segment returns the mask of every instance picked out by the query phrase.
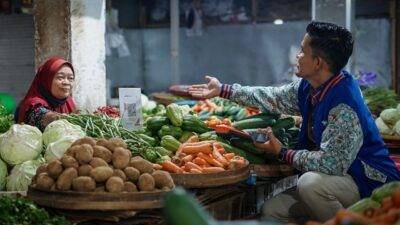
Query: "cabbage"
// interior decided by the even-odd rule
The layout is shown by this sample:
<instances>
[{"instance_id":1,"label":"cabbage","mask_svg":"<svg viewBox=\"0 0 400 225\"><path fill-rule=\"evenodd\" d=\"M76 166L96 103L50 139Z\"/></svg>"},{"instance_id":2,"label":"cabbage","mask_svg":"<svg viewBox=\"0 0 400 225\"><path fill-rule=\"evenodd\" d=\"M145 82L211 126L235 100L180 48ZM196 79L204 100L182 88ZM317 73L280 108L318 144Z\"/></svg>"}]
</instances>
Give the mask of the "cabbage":
<instances>
[{"instance_id":1,"label":"cabbage","mask_svg":"<svg viewBox=\"0 0 400 225\"><path fill-rule=\"evenodd\" d=\"M60 119L52 122L46 127L43 133L43 141L44 145L48 146L50 143L58 141L60 139L65 136L69 136L76 137L76 139L84 138L85 134L85 133L80 126L76 125L73 124L64 119Z\"/></svg>"},{"instance_id":2,"label":"cabbage","mask_svg":"<svg viewBox=\"0 0 400 225\"><path fill-rule=\"evenodd\" d=\"M67 136L65 137L64 137L55 142L50 143L47 147L45 153L45 158L47 162L49 162L55 159L60 159L68 148L70 147L75 140L79 139L79 138L72 136Z\"/></svg>"},{"instance_id":3,"label":"cabbage","mask_svg":"<svg viewBox=\"0 0 400 225\"><path fill-rule=\"evenodd\" d=\"M6 179L7 183L6 185L7 191L27 191L28 187L30 184L33 177L35 176L37 168L42 164L44 163L44 159L42 158L38 158L40 159L27 161L19 165L17 165L12 169L10 174Z\"/></svg>"},{"instance_id":4,"label":"cabbage","mask_svg":"<svg viewBox=\"0 0 400 225\"><path fill-rule=\"evenodd\" d=\"M400 135L400 121L397 121L394 127L393 128L393 129L397 135Z\"/></svg>"},{"instance_id":5,"label":"cabbage","mask_svg":"<svg viewBox=\"0 0 400 225\"><path fill-rule=\"evenodd\" d=\"M395 123L399 120L400 120L400 113L397 109L393 108L389 108L391 109L386 109L381 112L380 116L385 123L390 126L394 126Z\"/></svg>"},{"instance_id":6,"label":"cabbage","mask_svg":"<svg viewBox=\"0 0 400 225\"><path fill-rule=\"evenodd\" d=\"M38 128L28 125L24 125L14 124L8 131L1 136L0 145L0 153L1 157L4 161L10 165L15 165L20 164L26 161L34 159L39 155L42 149L42 134Z\"/></svg>"},{"instance_id":7,"label":"cabbage","mask_svg":"<svg viewBox=\"0 0 400 225\"><path fill-rule=\"evenodd\" d=\"M3 190L4 187L6 182L7 170L7 166L5 162L1 160L0 161L0 191Z\"/></svg>"},{"instance_id":8,"label":"cabbage","mask_svg":"<svg viewBox=\"0 0 400 225\"><path fill-rule=\"evenodd\" d=\"M392 129L387 125L386 124L382 119L383 118L378 117L375 121L375 123L377 126L381 134L392 135L394 133Z\"/></svg>"}]
</instances>

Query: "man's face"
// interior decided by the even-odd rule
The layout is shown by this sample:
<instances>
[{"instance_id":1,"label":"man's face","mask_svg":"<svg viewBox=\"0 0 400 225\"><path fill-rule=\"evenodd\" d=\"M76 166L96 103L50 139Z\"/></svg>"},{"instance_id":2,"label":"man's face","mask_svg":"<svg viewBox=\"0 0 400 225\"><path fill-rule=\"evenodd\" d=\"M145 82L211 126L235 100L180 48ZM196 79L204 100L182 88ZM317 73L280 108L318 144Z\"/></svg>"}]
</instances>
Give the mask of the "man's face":
<instances>
[{"instance_id":1,"label":"man's face","mask_svg":"<svg viewBox=\"0 0 400 225\"><path fill-rule=\"evenodd\" d=\"M317 58L312 55L312 50L309 44L311 39L309 35L306 33L301 43L301 48L300 52L296 55L297 61L297 68L296 75L299 77L306 79L312 77L317 71L317 61L316 63Z\"/></svg>"}]
</instances>

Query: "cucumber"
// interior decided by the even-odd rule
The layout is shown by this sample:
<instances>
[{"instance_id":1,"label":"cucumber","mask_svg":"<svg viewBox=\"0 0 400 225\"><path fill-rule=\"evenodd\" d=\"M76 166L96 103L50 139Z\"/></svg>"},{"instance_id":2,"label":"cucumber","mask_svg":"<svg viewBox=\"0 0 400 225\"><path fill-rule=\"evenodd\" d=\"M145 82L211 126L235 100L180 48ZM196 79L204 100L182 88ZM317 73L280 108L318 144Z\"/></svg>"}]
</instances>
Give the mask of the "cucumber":
<instances>
[{"instance_id":1,"label":"cucumber","mask_svg":"<svg viewBox=\"0 0 400 225\"><path fill-rule=\"evenodd\" d=\"M358 214L363 214L366 210L371 209L373 209L380 208L381 204L375 201L370 198L365 198L361 200L350 206L348 209L351 212L360 213Z\"/></svg>"},{"instance_id":2,"label":"cucumber","mask_svg":"<svg viewBox=\"0 0 400 225\"><path fill-rule=\"evenodd\" d=\"M389 196L390 196L396 191L400 189L400 181L396 181L392 182L385 184L382 186L376 189L372 192L371 199L372 199L380 203L381 203L383 199Z\"/></svg>"},{"instance_id":3,"label":"cucumber","mask_svg":"<svg viewBox=\"0 0 400 225\"><path fill-rule=\"evenodd\" d=\"M231 145L239 148L254 154L259 155L263 155L265 152L263 150L256 148L252 142L238 138L235 138L230 140Z\"/></svg>"},{"instance_id":4,"label":"cucumber","mask_svg":"<svg viewBox=\"0 0 400 225\"><path fill-rule=\"evenodd\" d=\"M246 110L243 108L241 109L240 109L234 117L235 121L239 121L245 119L247 116Z\"/></svg>"},{"instance_id":5,"label":"cucumber","mask_svg":"<svg viewBox=\"0 0 400 225\"><path fill-rule=\"evenodd\" d=\"M295 121L292 117L288 117L286 118L280 119L276 121L276 122L272 127L274 133L278 130L283 128L284 129L286 130L295 126Z\"/></svg>"},{"instance_id":6,"label":"cucumber","mask_svg":"<svg viewBox=\"0 0 400 225\"><path fill-rule=\"evenodd\" d=\"M159 116L156 116L149 118L146 123L146 126L148 130L152 132L156 132L161 129L162 126L170 124L170 122L168 118L167 117Z\"/></svg>"},{"instance_id":7,"label":"cucumber","mask_svg":"<svg viewBox=\"0 0 400 225\"><path fill-rule=\"evenodd\" d=\"M273 119L278 120L280 118L280 114L267 113L263 112L261 113L247 117L246 119L258 118L267 119Z\"/></svg>"},{"instance_id":8,"label":"cucumber","mask_svg":"<svg viewBox=\"0 0 400 225\"><path fill-rule=\"evenodd\" d=\"M218 140L227 152L231 152L243 157L248 160L250 164L265 164L265 162L264 158L263 158L251 153L236 147L234 147L229 144L225 142L225 140L218 139Z\"/></svg>"},{"instance_id":9,"label":"cucumber","mask_svg":"<svg viewBox=\"0 0 400 225\"><path fill-rule=\"evenodd\" d=\"M149 145L154 147L155 146L159 144L158 140L156 138L149 136L145 134L138 134L138 136L149 144Z\"/></svg>"},{"instance_id":10,"label":"cucumber","mask_svg":"<svg viewBox=\"0 0 400 225\"><path fill-rule=\"evenodd\" d=\"M217 223L199 204L195 199L187 194L184 189L176 186L165 198L165 204L164 213L166 220L166 224L173 225L217 225Z\"/></svg>"},{"instance_id":11,"label":"cucumber","mask_svg":"<svg viewBox=\"0 0 400 225\"><path fill-rule=\"evenodd\" d=\"M236 129L240 129L241 130L245 129L260 128L266 128L269 126L273 126L276 122L276 120L274 119L269 119L265 120L261 118L253 118L249 119L246 119L234 122L233 125Z\"/></svg>"}]
</instances>

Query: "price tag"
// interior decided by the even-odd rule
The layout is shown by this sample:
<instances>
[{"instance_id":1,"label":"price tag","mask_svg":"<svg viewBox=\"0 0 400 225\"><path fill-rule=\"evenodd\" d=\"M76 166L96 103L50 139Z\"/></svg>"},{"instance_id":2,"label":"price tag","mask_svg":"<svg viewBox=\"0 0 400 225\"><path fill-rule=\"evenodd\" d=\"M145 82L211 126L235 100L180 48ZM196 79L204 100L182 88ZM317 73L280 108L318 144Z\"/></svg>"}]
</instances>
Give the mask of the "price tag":
<instances>
[{"instance_id":1,"label":"price tag","mask_svg":"<svg viewBox=\"0 0 400 225\"><path fill-rule=\"evenodd\" d=\"M142 127L143 123L141 111L141 89L139 88L119 88L119 95L120 109L122 126L127 129L130 130L134 130L139 128Z\"/></svg>"}]
</instances>

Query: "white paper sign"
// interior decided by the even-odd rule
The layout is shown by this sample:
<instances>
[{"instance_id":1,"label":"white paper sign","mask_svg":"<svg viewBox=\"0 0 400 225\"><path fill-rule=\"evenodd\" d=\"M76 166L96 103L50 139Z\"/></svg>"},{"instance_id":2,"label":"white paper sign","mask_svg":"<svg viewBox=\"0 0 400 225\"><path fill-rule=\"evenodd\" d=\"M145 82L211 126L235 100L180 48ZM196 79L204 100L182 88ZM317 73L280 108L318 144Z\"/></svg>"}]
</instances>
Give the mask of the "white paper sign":
<instances>
[{"instance_id":1,"label":"white paper sign","mask_svg":"<svg viewBox=\"0 0 400 225\"><path fill-rule=\"evenodd\" d=\"M139 88L119 88L119 98L120 106L121 120L123 127L127 129L132 130L139 128L143 125L141 110L141 89Z\"/></svg>"}]
</instances>

